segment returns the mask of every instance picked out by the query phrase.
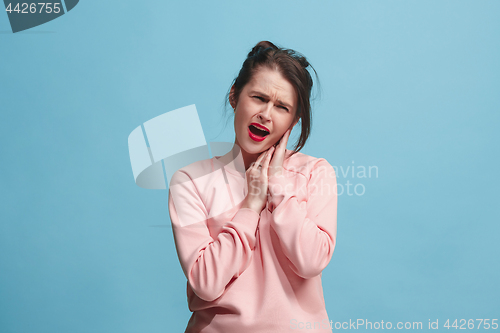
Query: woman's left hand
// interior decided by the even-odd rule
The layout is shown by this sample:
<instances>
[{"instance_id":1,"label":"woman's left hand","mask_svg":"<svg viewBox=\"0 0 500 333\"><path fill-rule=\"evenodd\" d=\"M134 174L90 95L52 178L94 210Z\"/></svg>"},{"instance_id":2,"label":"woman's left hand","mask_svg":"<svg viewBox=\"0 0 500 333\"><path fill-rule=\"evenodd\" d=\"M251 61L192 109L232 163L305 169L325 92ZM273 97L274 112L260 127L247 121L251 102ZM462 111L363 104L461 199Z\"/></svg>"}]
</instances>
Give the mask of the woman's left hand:
<instances>
[{"instance_id":1,"label":"woman's left hand","mask_svg":"<svg viewBox=\"0 0 500 333\"><path fill-rule=\"evenodd\" d=\"M268 178L275 176L281 176L283 173L283 164L285 155L285 151L288 140L291 131L289 128L284 134L279 143L276 147L272 157L272 159L269 165L268 172Z\"/></svg>"}]
</instances>

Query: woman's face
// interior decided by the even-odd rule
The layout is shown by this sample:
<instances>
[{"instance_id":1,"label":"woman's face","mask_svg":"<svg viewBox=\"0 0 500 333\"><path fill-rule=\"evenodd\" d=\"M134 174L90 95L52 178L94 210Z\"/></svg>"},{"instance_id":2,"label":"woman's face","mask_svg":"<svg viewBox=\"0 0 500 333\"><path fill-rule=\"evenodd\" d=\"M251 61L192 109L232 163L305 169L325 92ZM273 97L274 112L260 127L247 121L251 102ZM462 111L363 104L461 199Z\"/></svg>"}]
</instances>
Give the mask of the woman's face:
<instances>
[{"instance_id":1,"label":"woman's face","mask_svg":"<svg viewBox=\"0 0 500 333\"><path fill-rule=\"evenodd\" d=\"M252 155L261 153L269 148L277 142L289 128L291 129L298 122L293 122L297 108L297 99L295 91L291 83L284 78L280 73L274 70L266 68L261 68L256 72L251 80L245 85L240 94L237 103L231 98L230 102L235 111L234 125L236 138L235 143L245 152ZM261 125L268 130L269 134L256 130L251 124ZM231 88L231 95L235 89Z\"/></svg>"}]
</instances>

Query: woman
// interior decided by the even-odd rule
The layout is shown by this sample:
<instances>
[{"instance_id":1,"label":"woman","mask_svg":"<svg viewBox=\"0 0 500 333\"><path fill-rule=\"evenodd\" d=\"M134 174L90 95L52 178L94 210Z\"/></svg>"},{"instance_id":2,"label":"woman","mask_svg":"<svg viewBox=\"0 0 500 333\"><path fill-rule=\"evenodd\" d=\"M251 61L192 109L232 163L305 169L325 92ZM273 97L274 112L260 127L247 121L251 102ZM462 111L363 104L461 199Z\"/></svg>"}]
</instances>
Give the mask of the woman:
<instances>
[{"instance_id":1,"label":"woman","mask_svg":"<svg viewBox=\"0 0 500 333\"><path fill-rule=\"evenodd\" d=\"M325 159L312 157L298 152L304 145L310 130L310 96L313 82L307 69L309 65L305 58L290 50L279 48L272 43L263 41L258 43L248 55L228 94L228 99L234 110L235 144L228 154L197 162L179 170L172 177L169 194L169 209L176 247L181 265L187 279L187 293L189 309L193 312L185 332L287 332L301 330L327 332L331 331L322 290L321 273L330 261L335 246L337 205L336 176L333 168ZM286 148L290 131L301 119L301 135L293 152Z\"/></svg>"}]
</instances>

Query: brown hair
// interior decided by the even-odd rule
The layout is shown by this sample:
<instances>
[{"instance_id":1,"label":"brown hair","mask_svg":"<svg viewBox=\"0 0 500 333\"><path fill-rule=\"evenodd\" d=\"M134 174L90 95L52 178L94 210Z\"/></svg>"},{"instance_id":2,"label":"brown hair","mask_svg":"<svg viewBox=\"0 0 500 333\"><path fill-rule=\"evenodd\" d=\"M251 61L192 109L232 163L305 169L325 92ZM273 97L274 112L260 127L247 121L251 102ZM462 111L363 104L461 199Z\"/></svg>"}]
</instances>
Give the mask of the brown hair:
<instances>
[{"instance_id":1,"label":"brown hair","mask_svg":"<svg viewBox=\"0 0 500 333\"><path fill-rule=\"evenodd\" d=\"M311 67L315 74L316 80L319 84L319 79L317 73L304 56L293 50L278 47L269 41L262 41L256 44L249 53L240 70L238 75L233 81L230 87L234 86L234 94L231 96L230 89L226 95L225 106L231 97L232 98L237 102L240 94L246 84L251 81L252 77L260 68L265 67L278 71L283 77L291 83L295 90L298 104L296 113L293 122L300 119L301 127L301 134L293 149L292 155L303 148L311 132L312 121L311 108L310 104L313 81L307 67Z\"/></svg>"}]
</instances>

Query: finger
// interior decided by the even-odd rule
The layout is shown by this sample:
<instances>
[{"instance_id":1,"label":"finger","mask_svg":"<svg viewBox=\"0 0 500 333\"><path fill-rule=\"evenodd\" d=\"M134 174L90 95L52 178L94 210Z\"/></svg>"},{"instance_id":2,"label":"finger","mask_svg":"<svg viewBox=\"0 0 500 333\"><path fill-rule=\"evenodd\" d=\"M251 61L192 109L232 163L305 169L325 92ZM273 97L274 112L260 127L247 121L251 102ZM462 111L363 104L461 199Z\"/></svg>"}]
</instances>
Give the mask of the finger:
<instances>
[{"instance_id":1,"label":"finger","mask_svg":"<svg viewBox=\"0 0 500 333\"><path fill-rule=\"evenodd\" d=\"M286 147L287 137L287 132L285 132L278 142L276 144L276 148L278 149L282 149L284 143Z\"/></svg>"},{"instance_id":2,"label":"finger","mask_svg":"<svg viewBox=\"0 0 500 333\"><path fill-rule=\"evenodd\" d=\"M292 130L288 129L283 136L282 141L281 139L280 145L284 146L286 149L286 147L291 131Z\"/></svg>"},{"instance_id":3,"label":"finger","mask_svg":"<svg viewBox=\"0 0 500 333\"><path fill-rule=\"evenodd\" d=\"M275 151L275 147L273 146L268 149L268 153L265 158L262 164L264 168L268 166L271 159L274 151Z\"/></svg>"},{"instance_id":4,"label":"finger","mask_svg":"<svg viewBox=\"0 0 500 333\"><path fill-rule=\"evenodd\" d=\"M265 157L267 153L267 151L265 151L263 152L259 155L257 159L254 163L254 166L256 166L260 165L262 161Z\"/></svg>"},{"instance_id":5,"label":"finger","mask_svg":"<svg viewBox=\"0 0 500 333\"><path fill-rule=\"evenodd\" d=\"M269 150L262 152L259 156L256 161L251 164L250 168L257 169L261 169L257 166L262 165L262 161L267 155L269 151Z\"/></svg>"},{"instance_id":6,"label":"finger","mask_svg":"<svg viewBox=\"0 0 500 333\"><path fill-rule=\"evenodd\" d=\"M268 173L268 169L270 162L271 159L274 151L274 147L270 147L272 148L269 148L268 153L265 158L263 163L262 164L262 170L263 174L267 177Z\"/></svg>"}]
</instances>

